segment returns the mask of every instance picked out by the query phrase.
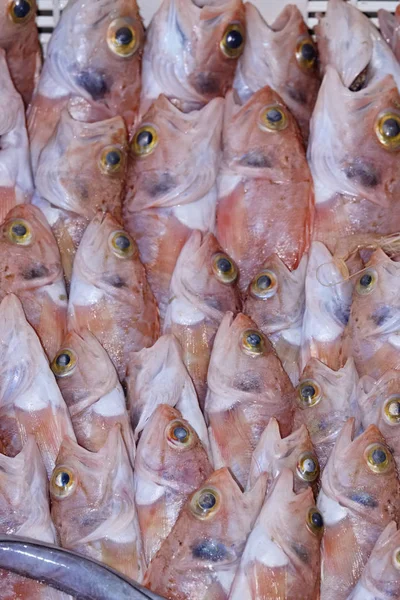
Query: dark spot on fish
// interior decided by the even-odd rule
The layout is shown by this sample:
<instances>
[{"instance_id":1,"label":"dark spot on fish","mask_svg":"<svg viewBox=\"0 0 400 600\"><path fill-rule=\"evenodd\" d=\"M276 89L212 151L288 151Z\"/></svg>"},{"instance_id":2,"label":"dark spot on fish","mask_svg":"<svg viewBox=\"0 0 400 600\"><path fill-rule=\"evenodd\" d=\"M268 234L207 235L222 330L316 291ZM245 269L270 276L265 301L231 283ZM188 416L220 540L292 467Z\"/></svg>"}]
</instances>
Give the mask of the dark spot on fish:
<instances>
[{"instance_id":1,"label":"dark spot on fish","mask_svg":"<svg viewBox=\"0 0 400 600\"><path fill-rule=\"evenodd\" d=\"M39 264L32 267L26 268L28 269L23 270L22 275L24 279L29 280L40 278L47 276L49 272L48 268L43 265Z\"/></svg>"},{"instance_id":2,"label":"dark spot on fish","mask_svg":"<svg viewBox=\"0 0 400 600\"><path fill-rule=\"evenodd\" d=\"M108 284L116 288L122 288L126 286L126 281L121 277L117 274L113 275L103 277L103 281Z\"/></svg>"},{"instance_id":3,"label":"dark spot on fish","mask_svg":"<svg viewBox=\"0 0 400 600\"><path fill-rule=\"evenodd\" d=\"M390 318L391 311L389 306L385 305L381 306L378 306L374 312L372 314L370 318L378 327L382 325L389 318Z\"/></svg>"},{"instance_id":4,"label":"dark spot on fish","mask_svg":"<svg viewBox=\"0 0 400 600\"><path fill-rule=\"evenodd\" d=\"M236 389L247 392L255 392L257 393L262 391L262 381L260 376L258 373L250 372L245 373L239 373L235 375L233 382L233 387Z\"/></svg>"},{"instance_id":5,"label":"dark spot on fish","mask_svg":"<svg viewBox=\"0 0 400 600\"><path fill-rule=\"evenodd\" d=\"M372 188L376 187L380 182L380 177L373 166L366 163L362 163L358 161L354 161L353 163L344 168L344 172L347 178L356 182L360 184L365 187Z\"/></svg>"},{"instance_id":6,"label":"dark spot on fish","mask_svg":"<svg viewBox=\"0 0 400 600\"><path fill-rule=\"evenodd\" d=\"M308 104L307 103L307 97L305 93L301 90L290 87L287 87L286 89L289 97L296 102L302 105Z\"/></svg>"},{"instance_id":7,"label":"dark spot on fish","mask_svg":"<svg viewBox=\"0 0 400 600\"><path fill-rule=\"evenodd\" d=\"M258 168L271 168L272 166L270 159L261 152L257 151L250 151L241 158L239 164L246 166Z\"/></svg>"},{"instance_id":8,"label":"dark spot on fish","mask_svg":"<svg viewBox=\"0 0 400 600\"><path fill-rule=\"evenodd\" d=\"M365 507L374 508L378 507L378 502L371 495L366 492L359 491L361 492L356 492L352 494L349 496L350 500L351 500Z\"/></svg>"},{"instance_id":9,"label":"dark spot on fish","mask_svg":"<svg viewBox=\"0 0 400 600\"><path fill-rule=\"evenodd\" d=\"M333 315L336 319L337 321L343 325L347 325L350 317L350 312L351 308L350 305L344 305L338 302L336 303L335 301L335 304L333 308Z\"/></svg>"},{"instance_id":10,"label":"dark spot on fish","mask_svg":"<svg viewBox=\"0 0 400 600\"><path fill-rule=\"evenodd\" d=\"M206 539L201 541L191 548L193 557L198 559L203 560L214 562L218 562L223 560L227 558L228 554L227 550L224 544L215 540Z\"/></svg>"},{"instance_id":11,"label":"dark spot on fish","mask_svg":"<svg viewBox=\"0 0 400 600\"><path fill-rule=\"evenodd\" d=\"M210 73L201 73L196 76L194 83L194 86L197 91L202 94L218 94L220 87L220 82L218 78L214 74Z\"/></svg>"},{"instance_id":12,"label":"dark spot on fish","mask_svg":"<svg viewBox=\"0 0 400 600\"><path fill-rule=\"evenodd\" d=\"M89 68L81 71L76 75L76 80L77 84L89 93L93 100L98 100L104 97L108 90L108 86L106 81L106 77L105 73L94 69Z\"/></svg>"},{"instance_id":13,"label":"dark spot on fish","mask_svg":"<svg viewBox=\"0 0 400 600\"><path fill-rule=\"evenodd\" d=\"M349 90L355 92L360 90L364 88L366 83L368 72L369 65L367 65L356 77L352 83L349 87Z\"/></svg>"},{"instance_id":14,"label":"dark spot on fish","mask_svg":"<svg viewBox=\"0 0 400 600\"><path fill-rule=\"evenodd\" d=\"M168 192L176 187L176 182L174 178L170 173L166 172L161 174L156 178L152 175L146 183L146 187L148 192L151 196L156 196L164 194Z\"/></svg>"},{"instance_id":15,"label":"dark spot on fish","mask_svg":"<svg viewBox=\"0 0 400 600\"><path fill-rule=\"evenodd\" d=\"M308 564L310 556L309 557L309 552L306 547L299 543L294 543L292 544L292 548L293 550L300 559L300 560L306 564Z\"/></svg>"}]
</instances>

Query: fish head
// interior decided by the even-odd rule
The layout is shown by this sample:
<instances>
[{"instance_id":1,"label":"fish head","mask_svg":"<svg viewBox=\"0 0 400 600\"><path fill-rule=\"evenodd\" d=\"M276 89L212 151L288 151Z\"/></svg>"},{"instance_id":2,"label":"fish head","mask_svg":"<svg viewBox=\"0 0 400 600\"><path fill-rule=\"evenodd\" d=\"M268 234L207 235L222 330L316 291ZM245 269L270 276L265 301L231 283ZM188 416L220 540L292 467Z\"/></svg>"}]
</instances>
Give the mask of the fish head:
<instances>
[{"instance_id":1,"label":"fish head","mask_svg":"<svg viewBox=\"0 0 400 600\"><path fill-rule=\"evenodd\" d=\"M21 204L14 207L7 215L0 228L0 237L1 255L0 259L1 269L0 281L3 290L21 292L49 285L63 279L63 274L60 256L57 244L50 227L42 212L32 204ZM62 294L57 301L65 301L66 297Z\"/></svg>"},{"instance_id":2,"label":"fish head","mask_svg":"<svg viewBox=\"0 0 400 600\"><path fill-rule=\"evenodd\" d=\"M357 401L361 411L363 423L365 426L373 423L377 424L387 440L389 444L395 448L395 454L397 454L397 445L398 427L400 423L400 371L390 369L383 374L381 378L377 381L371 377L366 375L360 379L358 388Z\"/></svg>"},{"instance_id":3,"label":"fish head","mask_svg":"<svg viewBox=\"0 0 400 600\"><path fill-rule=\"evenodd\" d=\"M97 209L107 210L120 217L122 188L126 173L127 135L123 119L119 116L103 121L87 123L74 119L67 106L62 112L56 131L41 153L35 179L37 192L52 204L62 209L70 211L88 219L94 218Z\"/></svg>"},{"instance_id":4,"label":"fish head","mask_svg":"<svg viewBox=\"0 0 400 600\"><path fill-rule=\"evenodd\" d=\"M264 263L249 285L244 307L244 312L250 316L259 326L264 333L271 334L297 325L301 326L305 307L305 280L307 265L307 254L303 256L297 269L290 271L278 255L274 254L269 258Z\"/></svg>"},{"instance_id":5,"label":"fish head","mask_svg":"<svg viewBox=\"0 0 400 600\"><path fill-rule=\"evenodd\" d=\"M397 6L394 14L384 9L378 10L378 14L379 28L383 37L391 48L398 61L400 54L400 8Z\"/></svg>"},{"instance_id":6,"label":"fish head","mask_svg":"<svg viewBox=\"0 0 400 600\"><path fill-rule=\"evenodd\" d=\"M7 64L6 53L1 47L0 50L0 87L1 91L0 98L0 135L3 136L13 131L17 125L21 120L21 113L23 114L24 109L22 101L12 82ZM2 28L0 36L3 34Z\"/></svg>"},{"instance_id":7,"label":"fish head","mask_svg":"<svg viewBox=\"0 0 400 600\"><path fill-rule=\"evenodd\" d=\"M10 48L17 38L25 39L35 27L35 18L37 11L37 5L36 0L31 0L23 4L17 0L13 0L10 2L3 2L0 11L0 46L6 50ZM0 83L0 89L4 88Z\"/></svg>"},{"instance_id":8,"label":"fish head","mask_svg":"<svg viewBox=\"0 0 400 600\"><path fill-rule=\"evenodd\" d=\"M383 597L391 598L397 595L400 584L400 531L397 530L396 522L392 521L386 527L377 540L367 563L363 571L360 581L360 585L367 591L375 594L379 593Z\"/></svg>"}]
</instances>

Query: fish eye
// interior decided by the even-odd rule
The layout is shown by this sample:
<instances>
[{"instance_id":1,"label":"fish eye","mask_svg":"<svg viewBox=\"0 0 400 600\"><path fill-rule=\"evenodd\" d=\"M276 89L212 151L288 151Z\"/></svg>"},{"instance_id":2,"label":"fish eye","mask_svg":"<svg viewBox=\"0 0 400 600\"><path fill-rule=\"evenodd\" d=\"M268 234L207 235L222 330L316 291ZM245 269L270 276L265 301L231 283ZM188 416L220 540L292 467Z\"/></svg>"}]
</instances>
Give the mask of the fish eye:
<instances>
[{"instance_id":1,"label":"fish eye","mask_svg":"<svg viewBox=\"0 0 400 600\"><path fill-rule=\"evenodd\" d=\"M254 357L264 354L265 348L265 339L263 335L260 331L256 330L246 330L242 335L241 343L243 351L247 354Z\"/></svg>"},{"instance_id":2,"label":"fish eye","mask_svg":"<svg viewBox=\"0 0 400 600\"><path fill-rule=\"evenodd\" d=\"M68 349L61 349L58 353L53 360L51 364L51 368L54 374L58 378L65 377L72 374L76 366L77 358L75 354L72 350Z\"/></svg>"},{"instance_id":3,"label":"fish eye","mask_svg":"<svg viewBox=\"0 0 400 600\"><path fill-rule=\"evenodd\" d=\"M158 134L156 130L153 126L149 125L143 125L136 133L133 139L132 145L132 149L134 153L138 156L146 156L152 153L155 149L158 144L159 139Z\"/></svg>"},{"instance_id":4,"label":"fish eye","mask_svg":"<svg viewBox=\"0 0 400 600\"><path fill-rule=\"evenodd\" d=\"M312 407L319 403L322 397L320 386L313 380L309 379L303 381L299 383L298 388L298 397L300 404L302 408L307 408Z\"/></svg>"},{"instance_id":5,"label":"fish eye","mask_svg":"<svg viewBox=\"0 0 400 600\"><path fill-rule=\"evenodd\" d=\"M239 23L233 23L228 26L226 30L220 43L221 50L226 57L234 59L239 57L242 53L244 49L245 41L245 32L243 26Z\"/></svg>"},{"instance_id":6,"label":"fish eye","mask_svg":"<svg viewBox=\"0 0 400 600\"><path fill-rule=\"evenodd\" d=\"M319 536L322 532L324 527L324 523L322 515L316 507L311 507L308 512L306 522L308 529L314 534Z\"/></svg>"},{"instance_id":7,"label":"fish eye","mask_svg":"<svg viewBox=\"0 0 400 600\"><path fill-rule=\"evenodd\" d=\"M131 57L137 50L139 45L139 39L136 31L129 22L128 19L120 18L111 22L107 32L107 43L111 51L115 54L123 58Z\"/></svg>"},{"instance_id":8,"label":"fish eye","mask_svg":"<svg viewBox=\"0 0 400 600\"><path fill-rule=\"evenodd\" d=\"M303 70L310 70L315 68L317 59L317 49L314 43L310 37L306 36L299 39L296 49L296 58L299 65Z\"/></svg>"},{"instance_id":9,"label":"fish eye","mask_svg":"<svg viewBox=\"0 0 400 600\"><path fill-rule=\"evenodd\" d=\"M124 258L129 258L135 253L136 247L134 241L125 231L121 230L114 232L110 235L110 244L113 252L117 257Z\"/></svg>"},{"instance_id":10,"label":"fish eye","mask_svg":"<svg viewBox=\"0 0 400 600\"><path fill-rule=\"evenodd\" d=\"M319 468L319 464L317 456L311 452L306 452L301 454L298 460L296 468L297 475L303 480L307 482L314 482L318 478L320 469Z\"/></svg>"},{"instance_id":11,"label":"fish eye","mask_svg":"<svg viewBox=\"0 0 400 600\"><path fill-rule=\"evenodd\" d=\"M400 115L394 112L386 112L379 115L375 123L375 132L380 143L388 150L396 150L400 149Z\"/></svg>"},{"instance_id":12,"label":"fish eye","mask_svg":"<svg viewBox=\"0 0 400 600\"><path fill-rule=\"evenodd\" d=\"M213 516L218 510L220 506L220 498L219 494L216 489L212 488L204 488L195 493L192 499L190 504L192 512L197 518L204 520L209 518Z\"/></svg>"},{"instance_id":13,"label":"fish eye","mask_svg":"<svg viewBox=\"0 0 400 600\"><path fill-rule=\"evenodd\" d=\"M108 146L102 150L99 162L100 169L103 173L107 175L111 175L119 173L124 164L124 155L120 148L113 146Z\"/></svg>"},{"instance_id":14,"label":"fish eye","mask_svg":"<svg viewBox=\"0 0 400 600\"><path fill-rule=\"evenodd\" d=\"M77 483L76 477L71 469L63 466L55 468L52 474L50 484L50 492L52 496L59 499L63 499L71 495L74 491L76 487Z\"/></svg>"},{"instance_id":15,"label":"fish eye","mask_svg":"<svg viewBox=\"0 0 400 600\"><path fill-rule=\"evenodd\" d=\"M383 410L385 420L389 422L390 424L395 425L400 424L400 396L392 396L384 403Z\"/></svg>"},{"instance_id":16,"label":"fish eye","mask_svg":"<svg viewBox=\"0 0 400 600\"><path fill-rule=\"evenodd\" d=\"M285 129L288 125L288 121L286 113L283 107L277 104L274 104L263 108L260 114L259 120L260 128L267 131L280 131Z\"/></svg>"},{"instance_id":17,"label":"fish eye","mask_svg":"<svg viewBox=\"0 0 400 600\"><path fill-rule=\"evenodd\" d=\"M274 272L270 270L263 270L255 276L251 283L250 290L251 295L257 298L262 299L266 299L271 297L275 295L277 291L278 287L278 283L277 278Z\"/></svg>"},{"instance_id":18,"label":"fish eye","mask_svg":"<svg viewBox=\"0 0 400 600\"><path fill-rule=\"evenodd\" d=\"M29 245L32 239L32 235L30 226L28 222L22 219L16 219L11 222L8 227L8 236L11 242L20 245Z\"/></svg>"},{"instance_id":19,"label":"fish eye","mask_svg":"<svg viewBox=\"0 0 400 600\"><path fill-rule=\"evenodd\" d=\"M376 271L372 270L373 269L368 269L362 273L356 284L356 290L359 295L366 295L370 293L375 289L378 277Z\"/></svg>"},{"instance_id":20,"label":"fish eye","mask_svg":"<svg viewBox=\"0 0 400 600\"><path fill-rule=\"evenodd\" d=\"M8 12L9 16L14 23L18 24L26 22L30 18L33 13L33 6L31 0L14 0L8 4Z\"/></svg>"},{"instance_id":21,"label":"fish eye","mask_svg":"<svg viewBox=\"0 0 400 600\"><path fill-rule=\"evenodd\" d=\"M216 277L221 283L230 284L236 281L238 274L238 270L233 260L229 258L230 257L223 253L218 253L213 257L212 262L212 269Z\"/></svg>"},{"instance_id":22,"label":"fish eye","mask_svg":"<svg viewBox=\"0 0 400 600\"><path fill-rule=\"evenodd\" d=\"M398 548L394 551L393 556L393 563L396 569L400 569L400 548Z\"/></svg>"},{"instance_id":23,"label":"fish eye","mask_svg":"<svg viewBox=\"0 0 400 600\"><path fill-rule=\"evenodd\" d=\"M167 440L173 447L183 448L189 446L193 439L192 432L188 424L178 420L175 420L167 426L166 434Z\"/></svg>"},{"instance_id":24,"label":"fish eye","mask_svg":"<svg viewBox=\"0 0 400 600\"><path fill-rule=\"evenodd\" d=\"M387 448L381 444L377 443L371 445L366 449L365 454L367 464L371 471L375 473L382 473L387 471L391 465L391 455Z\"/></svg>"}]
</instances>

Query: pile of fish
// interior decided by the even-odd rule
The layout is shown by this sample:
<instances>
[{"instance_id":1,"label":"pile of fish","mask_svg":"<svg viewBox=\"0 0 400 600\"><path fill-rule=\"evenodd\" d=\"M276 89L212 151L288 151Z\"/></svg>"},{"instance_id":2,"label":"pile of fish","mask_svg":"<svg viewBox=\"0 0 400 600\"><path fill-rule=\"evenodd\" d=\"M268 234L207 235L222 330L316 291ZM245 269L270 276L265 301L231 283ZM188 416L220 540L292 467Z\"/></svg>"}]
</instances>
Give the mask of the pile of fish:
<instances>
[{"instance_id":1,"label":"pile of fish","mask_svg":"<svg viewBox=\"0 0 400 600\"><path fill-rule=\"evenodd\" d=\"M268 24L255 7L240 0L163 0L146 32L135 0L69 0L42 60L35 20L35 0L0 0L0 598L37 600L165 598L169 600L400 600L400 151L400 14L379 13L380 29L346 0L329 0L327 12L310 33L297 6L287 5L273 24Z\"/></svg>"}]
</instances>

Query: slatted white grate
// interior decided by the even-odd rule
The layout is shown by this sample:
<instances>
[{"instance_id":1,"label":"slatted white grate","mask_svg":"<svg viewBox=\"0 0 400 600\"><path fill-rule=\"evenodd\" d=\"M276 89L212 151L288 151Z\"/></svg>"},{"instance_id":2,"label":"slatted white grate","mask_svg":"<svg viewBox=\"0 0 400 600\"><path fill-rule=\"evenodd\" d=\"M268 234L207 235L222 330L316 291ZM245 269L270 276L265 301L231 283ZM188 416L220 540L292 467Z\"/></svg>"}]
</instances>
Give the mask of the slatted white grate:
<instances>
[{"instance_id":1,"label":"slatted white grate","mask_svg":"<svg viewBox=\"0 0 400 600\"><path fill-rule=\"evenodd\" d=\"M38 0L39 11L37 20L38 24L41 42L45 51L48 42L62 10L65 6L68 0ZM396 0L349 0L351 4L355 5L364 12L368 14L376 24L377 22L376 15L377 11L381 8L394 12L399 2ZM316 13L324 13L327 5L327 0L309 0L307 9L308 15L308 23L311 28L317 23ZM262 7L263 2L270 4L274 2L278 5L282 3L282 0L263 0L257 4ZM147 4L150 0L143 0L138 4ZM153 1L153 5L157 6L157 1Z\"/></svg>"}]
</instances>

